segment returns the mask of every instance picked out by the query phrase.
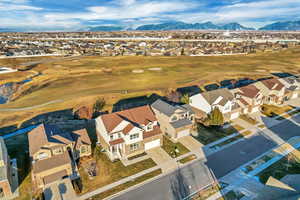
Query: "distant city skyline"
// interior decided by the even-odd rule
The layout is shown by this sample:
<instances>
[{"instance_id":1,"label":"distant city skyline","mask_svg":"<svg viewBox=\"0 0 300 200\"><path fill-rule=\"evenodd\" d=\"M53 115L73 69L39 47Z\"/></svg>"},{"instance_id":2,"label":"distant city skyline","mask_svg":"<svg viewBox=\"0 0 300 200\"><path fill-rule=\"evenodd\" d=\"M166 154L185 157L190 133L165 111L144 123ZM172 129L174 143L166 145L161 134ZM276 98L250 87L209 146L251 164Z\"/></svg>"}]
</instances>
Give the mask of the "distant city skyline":
<instances>
[{"instance_id":1,"label":"distant city skyline","mask_svg":"<svg viewBox=\"0 0 300 200\"><path fill-rule=\"evenodd\" d=\"M188 23L200 23L208 21L218 24L237 22L245 26L257 28L278 21L290 21L300 20L300 1L290 0L221 0L214 1L210 0L174 0L170 1L166 0L92 0L85 1L79 0L62 0L58 1L40 0L0 0L0 8L1 14L0 28L32 30L40 31L45 30L82 30L87 27L96 26L123 26L129 28L135 28L140 25L166 22L171 21L180 21Z\"/></svg>"}]
</instances>

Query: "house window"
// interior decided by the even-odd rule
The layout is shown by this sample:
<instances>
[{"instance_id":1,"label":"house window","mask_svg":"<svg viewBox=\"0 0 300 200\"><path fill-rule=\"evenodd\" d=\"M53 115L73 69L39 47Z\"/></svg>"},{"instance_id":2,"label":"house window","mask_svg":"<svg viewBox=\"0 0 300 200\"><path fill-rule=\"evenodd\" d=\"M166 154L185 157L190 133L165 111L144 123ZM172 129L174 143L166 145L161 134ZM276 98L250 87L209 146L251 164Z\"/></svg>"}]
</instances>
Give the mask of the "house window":
<instances>
[{"instance_id":1,"label":"house window","mask_svg":"<svg viewBox=\"0 0 300 200\"><path fill-rule=\"evenodd\" d=\"M177 120L177 116L173 116L171 119L171 121L176 121Z\"/></svg>"},{"instance_id":2,"label":"house window","mask_svg":"<svg viewBox=\"0 0 300 200\"><path fill-rule=\"evenodd\" d=\"M112 135L110 135L110 140L113 140L114 138L114 136Z\"/></svg>"},{"instance_id":3,"label":"house window","mask_svg":"<svg viewBox=\"0 0 300 200\"><path fill-rule=\"evenodd\" d=\"M81 153L86 153L86 148L87 147L83 146L81 148Z\"/></svg>"},{"instance_id":4,"label":"house window","mask_svg":"<svg viewBox=\"0 0 300 200\"><path fill-rule=\"evenodd\" d=\"M138 133L130 135L130 140L133 140L139 138L139 134Z\"/></svg>"},{"instance_id":5,"label":"house window","mask_svg":"<svg viewBox=\"0 0 300 200\"><path fill-rule=\"evenodd\" d=\"M130 144L130 151L134 151L138 149L139 148L139 144L137 143L133 143L135 144Z\"/></svg>"},{"instance_id":6,"label":"house window","mask_svg":"<svg viewBox=\"0 0 300 200\"><path fill-rule=\"evenodd\" d=\"M62 149L61 148L57 148L53 150L54 154L61 154L62 153Z\"/></svg>"}]
</instances>

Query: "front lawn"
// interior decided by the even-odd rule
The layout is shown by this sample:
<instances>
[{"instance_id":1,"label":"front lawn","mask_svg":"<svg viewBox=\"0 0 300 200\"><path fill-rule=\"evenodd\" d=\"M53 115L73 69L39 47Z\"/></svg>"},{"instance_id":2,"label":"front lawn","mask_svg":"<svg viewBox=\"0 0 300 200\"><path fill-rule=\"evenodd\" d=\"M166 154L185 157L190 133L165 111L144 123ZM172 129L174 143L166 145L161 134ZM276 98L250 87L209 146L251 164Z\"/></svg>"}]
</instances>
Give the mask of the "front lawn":
<instances>
[{"instance_id":1,"label":"front lawn","mask_svg":"<svg viewBox=\"0 0 300 200\"><path fill-rule=\"evenodd\" d=\"M247 115L241 115L240 118L245 121L249 123L250 124L254 125L258 124L258 121L253 118L252 118Z\"/></svg>"},{"instance_id":2,"label":"front lawn","mask_svg":"<svg viewBox=\"0 0 300 200\"><path fill-rule=\"evenodd\" d=\"M266 183L268 180L270 176L271 176L279 180L285 176L289 174L300 174L300 158L298 158L293 154L291 153L289 154L273 164L258 174L259 179L262 183ZM297 151L299 150L294 150Z\"/></svg>"},{"instance_id":3,"label":"front lawn","mask_svg":"<svg viewBox=\"0 0 300 200\"><path fill-rule=\"evenodd\" d=\"M87 174L83 167L80 167L79 170L82 182L83 188L82 193L85 193L96 189L117 181L126 177L133 175L142 171L153 167L156 166L155 162L151 159L150 158L134 164L125 167L120 161L111 162L108 158L103 152L97 151L96 150L95 156L94 156L97 162L98 173L99 173L94 179L90 179ZM97 149L100 147L96 147Z\"/></svg>"},{"instance_id":4,"label":"front lawn","mask_svg":"<svg viewBox=\"0 0 300 200\"><path fill-rule=\"evenodd\" d=\"M178 161L182 164L184 164L193 160L197 158L195 154L193 154L191 155L186 157Z\"/></svg>"},{"instance_id":5,"label":"front lawn","mask_svg":"<svg viewBox=\"0 0 300 200\"><path fill-rule=\"evenodd\" d=\"M216 141L222 138L230 135L239 131L236 128L232 127L226 129L220 128L222 127L213 126L207 127L201 124L198 124L198 133L196 136L194 133L193 137L199 141L201 143L205 145Z\"/></svg>"},{"instance_id":6,"label":"front lawn","mask_svg":"<svg viewBox=\"0 0 300 200\"><path fill-rule=\"evenodd\" d=\"M172 158L177 157L178 157L187 153L190 152L184 145L179 142L175 143L173 143L170 139L165 136L163 136L163 145L162 147ZM175 154L175 151L176 147L178 151Z\"/></svg>"},{"instance_id":7,"label":"front lawn","mask_svg":"<svg viewBox=\"0 0 300 200\"><path fill-rule=\"evenodd\" d=\"M262 104L262 109L261 109L263 114L269 117L275 117L279 115L281 115L288 112L289 111L290 111L295 108L293 107L288 105L286 106L282 106L268 105L264 104L263 106Z\"/></svg>"}]
</instances>

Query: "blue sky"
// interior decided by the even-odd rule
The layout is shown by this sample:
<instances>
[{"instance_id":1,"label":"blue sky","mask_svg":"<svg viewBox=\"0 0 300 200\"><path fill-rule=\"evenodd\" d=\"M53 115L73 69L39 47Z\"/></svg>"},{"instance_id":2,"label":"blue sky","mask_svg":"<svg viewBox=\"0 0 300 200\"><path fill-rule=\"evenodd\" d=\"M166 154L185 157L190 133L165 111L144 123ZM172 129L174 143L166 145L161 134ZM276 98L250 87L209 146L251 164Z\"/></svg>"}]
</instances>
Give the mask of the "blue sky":
<instances>
[{"instance_id":1,"label":"blue sky","mask_svg":"<svg viewBox=\"0 0 300 200\"><path fill-rule=\"evenodd\" d=\"M218 24L233 22L238 22L244 25L254 27L259 27L277 21L296 20L300 20L300 0L0 0L0 27L4 28L23 28L35 30L76 30L83 29L88 26L105 25L119 25L127 27L134 27L145 24L172 21L181 21L191 23L211 21Z\"/></svg>"}]
</instances>

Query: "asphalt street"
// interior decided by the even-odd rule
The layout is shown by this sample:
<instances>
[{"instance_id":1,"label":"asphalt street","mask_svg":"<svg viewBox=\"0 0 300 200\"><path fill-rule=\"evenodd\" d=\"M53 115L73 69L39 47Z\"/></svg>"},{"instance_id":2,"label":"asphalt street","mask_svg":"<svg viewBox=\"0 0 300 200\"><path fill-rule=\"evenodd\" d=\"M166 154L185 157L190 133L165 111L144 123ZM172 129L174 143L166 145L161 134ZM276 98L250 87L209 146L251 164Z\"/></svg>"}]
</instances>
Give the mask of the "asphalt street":
<instances>
[{"instance_id":1,"label":"asphalt street","mask_svg":"<svg viewBox=\"0 0 300 200\"><path fill-rule=\"evenodd\" d=\"M202 162L199 161L178 170L174 172L149 183L141 187L137 188L118 197L114 198L114 200L145 200L143 199L150 200L166 200L170 199L178 200L182 199L188 195L192 191L196 191L211 183L212 179L209 171Z\"/></svg>"},{"instance_id":2,"label":"asphalt street","mask_svg":"<svg viewBox=\"0 0 300 200\"><path fill-rule=\"evenodd\" d=\"M207 184L209 179L203 171L207 171L200 161L184 167L180 171L180 173L176 172L172 173L152 182L148 183L129 192L127 192L113 199L116 200L130 200L134 199L139 200L141 199L146 200L156 200L181 199L194 191L198 188ZM252 160L271 149L277 145L270 137L261 132L250 138L232 145L231 146L211 155L207 157L207 162L205 163L211 170L217 178L220 178L244 164ZM300 136L300 128L294 123L290 121L285 121L269 129L282 139L286 141L292 137L296 136Z\"/></svg>"}]
</instances>

